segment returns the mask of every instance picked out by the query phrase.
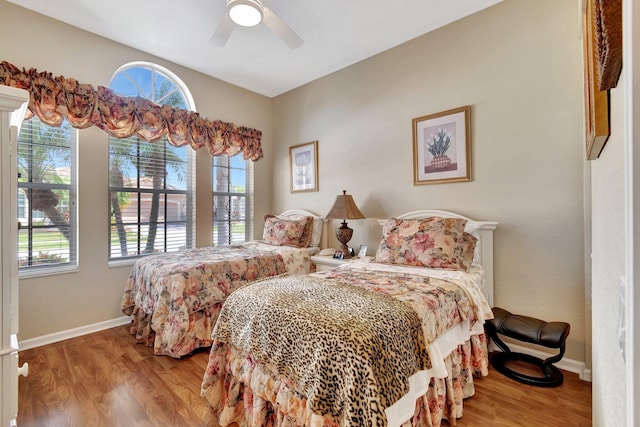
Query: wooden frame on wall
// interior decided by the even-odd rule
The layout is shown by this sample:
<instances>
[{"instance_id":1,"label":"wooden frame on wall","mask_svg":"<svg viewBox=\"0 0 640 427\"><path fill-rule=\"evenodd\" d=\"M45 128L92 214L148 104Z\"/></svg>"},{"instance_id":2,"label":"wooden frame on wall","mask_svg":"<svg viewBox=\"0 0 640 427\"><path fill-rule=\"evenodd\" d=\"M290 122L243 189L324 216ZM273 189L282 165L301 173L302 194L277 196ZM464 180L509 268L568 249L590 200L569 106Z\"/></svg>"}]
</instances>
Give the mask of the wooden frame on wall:
<instances>
[{"instance_id":1,"label":"wooden frame on wall","mask_svg":"<svg viewBox=\"0 0 640 427\"><path fill-rule=\"evenodd\" d=\"M596 51L596 35L595 4L596 0L584 0L583 17L584 62L585 102L585 112L586 156L587 160L593 160L598 158L610 135L609 112L609 90L602 91L598 89L598 65Z\"/></svg>"},{"instance_id":2,"label":"wooden frame on wall","mask_svg":"<svg viewBox=\"0 0 640 427\"><path fill-rule=\"evenodd\" d=\"M471 181L471 146L470 123L470 105L412 119L413 139L414 185Z\"/></svg>"},{"instance_id":3,"label":"wooden frame on wall","mask_svg":"<svg viewBox=\"0 0 640 427\"><path fill-rule=\"evenodd\" d=\"M318 191L318 141L314 141L289 147L290 173L290 192L307 192Z\"/></svg>"},{"instance_id":4,"label":"wooden frame on wall","mask_svg":"<svg viewBox=\"0 0 640 427\"><path fill-rule=\"evenodd\" d=\"M598 88L602 91L616 87L618 82L622 67L622 0L595 0L595 20L594 24L595 30L595 54L597 62L598 80Z\"/></svg>"}]
</instances>

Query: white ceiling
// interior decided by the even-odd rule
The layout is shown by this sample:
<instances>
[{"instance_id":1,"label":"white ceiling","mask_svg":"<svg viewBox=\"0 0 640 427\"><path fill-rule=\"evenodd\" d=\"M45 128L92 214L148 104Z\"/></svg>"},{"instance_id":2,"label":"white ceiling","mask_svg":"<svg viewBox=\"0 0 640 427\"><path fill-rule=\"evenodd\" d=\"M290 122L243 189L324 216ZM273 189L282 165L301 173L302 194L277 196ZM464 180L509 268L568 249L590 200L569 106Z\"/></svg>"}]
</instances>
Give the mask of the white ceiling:
<instances>
[{"instance_id":1,"label":"white ceiling","mask_svg":"<svg viewBox=\"0 0 640 427\"><path fill-rule=\"evenodd\" d=\"M274 12L292 28L305 42L293 51L263 24L249 28L236 26L226 46L219 48L209 44L210 37L226 12L226 0L8 0L13 3L96 34L269 97L273 97L362 60L502 1L498 0L263 0L263 4Z\"/></svg>"}]
</instances>

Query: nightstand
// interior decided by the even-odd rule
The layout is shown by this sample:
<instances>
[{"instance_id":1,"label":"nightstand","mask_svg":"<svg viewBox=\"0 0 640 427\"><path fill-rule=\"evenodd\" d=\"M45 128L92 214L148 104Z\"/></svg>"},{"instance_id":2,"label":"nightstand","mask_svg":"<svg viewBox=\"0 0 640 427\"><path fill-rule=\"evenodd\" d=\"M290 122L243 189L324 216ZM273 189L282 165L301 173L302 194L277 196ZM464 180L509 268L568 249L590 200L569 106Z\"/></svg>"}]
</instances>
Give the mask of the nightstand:
<instances>
[{"instance_id":1,"label":"nightstand","mask_svg":"<svg viewBox=\"0 0 640 427\"><path fill-rule=\"evenodd\" d=\"M316 271L319 272L329 270L334 268L342 264L358 258L342 259L334 258L331 256L327 256L315 255L311 256L311 260L316 266Z\"/></svg>"}]
</instances>

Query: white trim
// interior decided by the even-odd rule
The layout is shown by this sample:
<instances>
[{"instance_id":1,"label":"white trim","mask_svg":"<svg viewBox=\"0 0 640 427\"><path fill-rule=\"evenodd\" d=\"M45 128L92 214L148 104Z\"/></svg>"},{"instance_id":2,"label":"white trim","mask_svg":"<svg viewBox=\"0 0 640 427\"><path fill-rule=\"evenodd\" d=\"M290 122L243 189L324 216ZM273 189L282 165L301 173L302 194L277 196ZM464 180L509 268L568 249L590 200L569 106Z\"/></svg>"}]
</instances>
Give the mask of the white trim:
<instances>
[{"instance_id":1,"label":"white trim","mask_svg":"<svg viewBox=\"0 0 640 427\"><path fill-rule=\"evenodd\" d=\"M52 253L60 255L59 261L46 265L28 264L20 267L18 271L19 278L39 277L60 274L75 273L78 267L78 153L79 131L65 119L57 131L55 126L48 125L38 117L34 117L22 126L25 133L16 135L16 148L24 153L30 152L32 145L32 135L49 130L56 130L42 139L42 146L49 150L64 150L68 159L67 165L61 169L68 169L69 182L50 183L53 187L48 186L47 183L29 182L22 182L16 183L17 189L15 197L18 203L18 193L23 194L24 211L16 221L22 221L26 229L38 222L34 218L30 224L29 212L34 210L32 205L33 201L27 190L32 189L44 189L48 191L68 191L68 197L68 252L66 262L63 247L58 250L52 249ZM29 247L20 253L22 260L36 258L37 252L36 248ZM32 230L26 233L38 243L38 237L30 235L37 230ZM26 166L27 171L31 169L30 153L25 155L30 164ZM56 148L61 141L69 144L67 148L61 146ZM55 227L62 233L61 227Z\"/></svg>"},{"instance_id":2,"label":"white trim","mask_svg":"<svg viewBox=\"0 0 640 427\"><path fill-rule=\"evenodd\" d=\"M79 267L77 263L73 264L65 265L58 267L46 267L30 269L19 271L19 278L24 279L38 277L51 276L55 275L68 274L76 273L80 271Z\"/></svg>"},{"instance_id":3,"label":"white trim","mask_svg":"<svg viewBox=\"0 0 640 427\"><path fill-rule=\"evenodd\" d=\"M19 342L19 347L21 351L38 347L97 332L108 329L128 324L131 322L131 318L127 316L118 318L92 324L62 331L25 340Z\"/></svg>"},{"instance_id":4,"label":"white trim","mask_svg":"<svg viewBox=\"0 0 640 427\"><path fill-rule=\"evenodd\" d=\"M130 267L134 265L138 258L127 258L129 259L121 260L113 260L108 262L108 268L113 268Z\"/></svg>"},{"instance_id":5,"label":"white trim","mask_svg":"<svg viewBox=\"0 0 640 427\"><path fill-rule=\"evenodd\" d=\"M18 127L23 117L11 113L25 104L30 97L27 91L7 86L0 85L0 197L2 204L0 211L0 282L1 286L0 295L0 370L0 423L3 427L15 425L18 411L18 378L20 371L17 351L18 347L15 337L19 330L19 296L17 246L18 239L17 220L17 164L16 160Z\"/></svg>"},{"instance_id":6,"label":"white trim","mask_svg":"<svg viewBox=\"0 0 640 427\"><path fill-rule=\"evenodd\" d=\"M283 212L277 216L284 218L299 216L305 216L320 217L320 216L312 212L300 209L292 209Z\"/></svg>"},{"instance_id":7,"label":"white trim","mask_svg":"<svg viewBox=\"0 0 640 427\"><path fill-rule=\"evenodd\" d=\"M625 236L624 242L626 287L625 292L625 323L624 327L625 341L625 392L626 424L630 426L638 425L640 418L640 373L638 369L640 362L640 341L637 336L638 324L640 320L640 290L640 220L637 216L640 212L640 153L638 149L640 138L640 97L638 93L640 86L640 44L637 39L640 34L640 8L635 0L624 0L622 17L623 23L623 66L620 78L623 82L624 92L624 152Z\"/></svg>"},{"instance_id":8,"label":"white trim","mask_svg":"<svg viewBox=\"0 0 640 427\"><path fill-rule=\"evenodd\" d=\"M26 90L3 85L0 91L0 112L9 112L11 113L18 109L23 109L29 98L29 94ZM10 122L7 128L11 125L17 126L18 123Z\"/></svg>"}]
</instances>

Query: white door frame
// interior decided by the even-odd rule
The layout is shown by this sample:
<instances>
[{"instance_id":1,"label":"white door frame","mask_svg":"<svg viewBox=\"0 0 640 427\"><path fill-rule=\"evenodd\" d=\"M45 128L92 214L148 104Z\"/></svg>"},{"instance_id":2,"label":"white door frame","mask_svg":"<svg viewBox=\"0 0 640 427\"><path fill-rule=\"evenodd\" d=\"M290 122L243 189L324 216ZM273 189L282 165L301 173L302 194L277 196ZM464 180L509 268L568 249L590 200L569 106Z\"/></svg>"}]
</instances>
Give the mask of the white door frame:
<instances>
[{"instance_id":1,"label":"white door frame","mask_svg":"<svg viewBox=\"0 0 640 427\"><path fill-rule=\"evenodd\" d=\"M18 328L18 270L17 251L18 235L17 212L17 127L11 125L11 113L25 106L29 97L26 91L2 85L0 89L0 199L2 203L0 207L0 307L0 427L15 427L18 408L18 375L20 371L18 364L18 342L17 338ZM27 372L28 366L23 372Z\"/></svg>"},{"instance_id":2,"label":"white door frame","mask_svg":"<svg viewBox=\"0 0 640 427\"><path fill-rule=\"evenodd\" d=\"M621 77L624 81L625 92L624 96L625 150L625 228L628 232L625 243L625 274L627 278L626 295L626 355L626 416L627 426L635 426L640 424L640 368L640 349L640 340L635 332L635 325L640 325L640 41L640 9L636 0L623 0L623 67Z\"/></svg>"}]
</instances>

